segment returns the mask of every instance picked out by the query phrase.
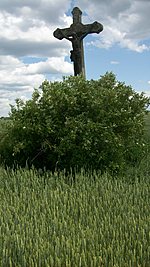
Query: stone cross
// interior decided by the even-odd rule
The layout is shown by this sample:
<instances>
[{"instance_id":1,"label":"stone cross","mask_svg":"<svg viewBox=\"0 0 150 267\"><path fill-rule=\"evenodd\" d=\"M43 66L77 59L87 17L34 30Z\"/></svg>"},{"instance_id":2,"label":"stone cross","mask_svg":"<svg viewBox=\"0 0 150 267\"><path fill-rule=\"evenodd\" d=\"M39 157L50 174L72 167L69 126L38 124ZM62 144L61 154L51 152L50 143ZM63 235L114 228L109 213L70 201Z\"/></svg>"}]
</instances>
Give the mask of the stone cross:
<instances>
[{"instance_id":1,"label":"stone cross","mask_svg":"<svg viewBox=\"0 0 150 267\"><path fill-rule=\"evenodd\" d=\"M82 74L85 78L85 71L84 58L83 41L84 37L91 33L100 33L103 29L103 25L99 23L96 20L94 23L90 24L85 24L87 25L82 24L81 17L82 13L80 9L78 7L74 7L72 11L73 19L73 24L71 24L70 28L59 29L59 28L56 29L53 34L57 39L61 40L64 38L72 42L72 50L69 52L71 53L70 58L71 60L74 64L74 75L76 76L80 74Z\"/></svg>"}]
</instances>

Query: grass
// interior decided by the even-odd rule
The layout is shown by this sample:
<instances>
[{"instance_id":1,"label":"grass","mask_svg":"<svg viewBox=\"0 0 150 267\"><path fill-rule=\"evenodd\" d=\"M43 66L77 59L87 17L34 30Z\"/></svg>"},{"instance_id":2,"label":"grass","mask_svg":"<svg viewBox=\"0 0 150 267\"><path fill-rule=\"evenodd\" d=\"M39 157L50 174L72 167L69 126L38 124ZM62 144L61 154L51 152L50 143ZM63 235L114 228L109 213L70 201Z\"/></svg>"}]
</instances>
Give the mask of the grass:
<instances>
[{"instance_id":1,"label":"grass","mask_svg":"<svg viewBox=\"0 0 150 267\"><path fill-rule=\"evenodd\" d=\"M64 179L63 174L59 176L55 173L54 175L46 173L41 177L33 170L6 171L2 168L0 168L0 257L0 267L31 267L35 266L40 267L55 267L64 266L76 267L80 266L85 267L89 266L120 267L146 267L150 266L150 183L149 174L135 173L133 175L132 183L125 177L118 179L113 178L107 174L102 175L98 174L94 176L94 179L90 179L83 173L77 176L77 181L73 183Z\"/></svg>"}]
</instances>

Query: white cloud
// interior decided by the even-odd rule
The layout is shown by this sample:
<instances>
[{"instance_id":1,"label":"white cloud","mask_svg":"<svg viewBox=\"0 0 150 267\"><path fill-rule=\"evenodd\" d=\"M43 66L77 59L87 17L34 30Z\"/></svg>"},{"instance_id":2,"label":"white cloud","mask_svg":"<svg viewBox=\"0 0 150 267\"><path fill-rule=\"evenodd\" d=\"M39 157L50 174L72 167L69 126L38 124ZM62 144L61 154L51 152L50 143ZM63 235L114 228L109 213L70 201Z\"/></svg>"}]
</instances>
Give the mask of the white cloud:
<instances>
[{"instance_id":1,"label":"white cloud","mask_svg":"<svg viewBox=\"0 0 150 267\"><path fill-rule=\"evenodd\" d=\"M40 62L28 64L25 64L20 60L11 56L0 56L0 82L1 80L0 87L0 116L6 116L10 109L9 104L14 104L14 100L17 98L22 98L20 99L26 100L31 97L34 88L38 88L40 84L44 81L46 73L54 75L59 74L67 75L72 74L72 65L64 60L64 57L59 58L49 58L44 62ZM62 75L58 75L57 80L59 80ZM57 78L52 77L52 81Z\"/></svg>"},{"instance_id":2,"label":"white cloud","mask_svg":"<svg viewBox=\"0 0 150 267\"><path fill-rule=\"evenodd\" d=\"M72 74L72 64L68 63L69 62L64 61L64 57L57 58L55 57L50 57L52 58L48 58L45 62L40 62L28 65L28 66L24 68L25 73L28 74L32 74L41 73L46 74L44 73L50 74L48 73L54 74L58 73L69 74L67 75Z\"/></svg>"},{"instance_id":3,"label":"white cloud","mask_svg":"<svg viewBox=\"0 0 150 267\"><path fill-rule=\"evenodd\" d=\"M0 81L1 81L0 85L0 89L9 87L9 85L11 86L11 90L13 90L13 87L25 86L29 85L38 84L44 79L44 76L40 74L35 74L34 76L30 75L26 75L25 68L27 68L24 63L23 63L19 60L18 59L11 56L0 56L0 63L2 64L0 70ZM3 69L2 67L3 65Z\"/></svg>"},{"instance_id":4,"label":"white cloud","mask_svg":"<svg viewBox=\"0 0 150 267\"><path fill-rule=\"evenodd\" d=\"M38 87L46 77L46 74L50 76L52 80L58 80L62 78L62 75L68 75L72 74L73 70L72 64L64 59L69 55L70 46L70 42L65 41L61 42L53 37L53 31L58 27L67 27L71 22L71 18L64 13L68 10L70 4L69 0L59 1L61 0L44 0L28 1L13 0L11 6L9 1L5 0L0 0L0 40L1 38L0 52L0 116L7 115L9 108L9 103L14 103L14 99L19 97L27 99L30 97L34 87ZM34 64L30 58L35 59L35 63Z\"/></svg>"},{"instance_id":5,"label":"white cloud","mask_svg":"<svg viewBox=\"0 0 150 267\"><path fill-rule=\"evenodd\" d=\"M99 1L99 0L92 1L88 0L83 0L81 1L77 0L77 5L79 5L82 9L86 11L89 16L91 20L97 20L104 25L104 31L97 36L96 41L94 40L91 44L101 48L108 48L112 47L116 43L122 47L138 52L142 52L150 49L149 45L143 44L145 43L141 44L141 41L145 40L150 38L150 32L149 30L150 26L149 13L150 5L150 1L134 0L114 0L116 1L103 0Z\"/></svg>"},{"instance_id":6,"label":"white cloud","mask_svg":"<svg viewBox=\"0 0 150 267\"><path fill-rule=\"evenodd\" d=\"M30 18L29 22L24 22L23 17L17 17L13 14L14 15L4 12L0 14L0 40L1 38L0 54L4 55L23 56L28 56L32 55L37 56L56 56L67 55L70 45L66 42L58 42L53 36L53 32L57 26L55 25L50 25L43 21L38 20L33 18L33 19ZM64 16L63 19L65 26L67 26L69 22L67 16Z\"/></svg>"},{"instance_id":7,"label":"white cloud","mask_svg":"<svg viewBox=\"0 0 150 267\"><path fill-rule=\"evenodd\" d=\"M119 63L120 62L114 60L109 63L113 65L118 65Z\"/></svg>"},{"instance_id":8,"label":"white cloud","mask_svg":"<svg viewBox=\"0 0 150 267\"><path fill-rule=\"evenodd\" d=\"M25 101L31 97L33 91L33 87L27 86L26 87L24 86L20 91L18 87L18 90L10 90L7 88L9 90L4 89L0 89L1 98L0 99L0 116L6 116L10 110L10 105L14 105L15 103L15 99L18 98L19 98Z\"/></svg>"},{"instance_id":9,"label":"white cloud","mask_svg":"<svg viewBox=\"0 0 150 267\"><path fill-rule=\"evenodd\" d=\"M63 18L64 14L68 9L70 5L70 0L37 0L33 1L29 0L24 1L16 0L12 0L10 5L10 0L1 0L0 3L0 9L2 12L6 12L14 15L17 17L22 17L24 21L24 23L30 22L36 19L40 21L45 21L53 25L58 23L59 22L63 23Z\"/></svg>"}]
</instances>

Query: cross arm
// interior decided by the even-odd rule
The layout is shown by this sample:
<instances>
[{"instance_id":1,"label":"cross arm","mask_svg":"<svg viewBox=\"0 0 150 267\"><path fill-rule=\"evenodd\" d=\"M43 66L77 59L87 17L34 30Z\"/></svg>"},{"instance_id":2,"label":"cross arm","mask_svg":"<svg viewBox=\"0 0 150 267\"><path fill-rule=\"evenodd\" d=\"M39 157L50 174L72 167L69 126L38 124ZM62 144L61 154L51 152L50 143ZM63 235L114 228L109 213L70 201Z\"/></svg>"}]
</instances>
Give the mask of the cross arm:
<instances>
[{"instance_id":1,"label":"cross arm","mask_svg":"<svg viewBox=\"0 0 150 267\"><path fill-rule=\"evenodd\" d=\"M81 23L76 24L72 24L70 27L70 28L61 29L57 28L54 32L53 34L57 39L62 40L64 38L68 39L74 35L72 34L76 34L81 40L87 35L90 33L100 33L103 29L103 25L100 23L96 21L95 22L91 24L87 24L85 25Z\"/></svg>"},{"instance_id":2,"label":"cross arm","mask_svg":"<svg viewBox=\"0 0 150 267\"><path fill-rule=\"evenodd\" d=\"M103 25L100 23L96 21L94 23L85 25L83 26L87 27L87 31L90 31L87 33L95 33L99 34L102 30L103 32Z\"/></svg>"},{"instance_id":3,"label":"cross arm","mask_svg":"<svg viewBox=\"0 0 150 267\"><path fill-rule=\"evenodd\" d=\"M57 28L53 33L54 37L60 40L63 40L61 39L66 38L72 35L70 29L71 28L67 28L63 29Z\"/></svg>"}]
</instances>

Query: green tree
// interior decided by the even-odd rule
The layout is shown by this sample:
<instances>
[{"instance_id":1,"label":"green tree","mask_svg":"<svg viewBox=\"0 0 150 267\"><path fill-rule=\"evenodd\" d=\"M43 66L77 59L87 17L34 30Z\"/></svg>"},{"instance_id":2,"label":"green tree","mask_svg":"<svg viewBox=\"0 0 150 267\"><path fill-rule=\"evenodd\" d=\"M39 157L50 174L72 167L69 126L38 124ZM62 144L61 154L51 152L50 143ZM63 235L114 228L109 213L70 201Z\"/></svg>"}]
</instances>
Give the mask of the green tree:
<instances>
[{"instance_id":1,"label":"green tree","mask_svg":"<svg viewBox=\"0 0 150 267\"><path fill-rule=\"evenodd\" d=\"M38 90L35 90L30 101L24 102L18 99L16 101L16 106L12 106L10 117L12 123L10 128L0 145L1 155L2 161L10 165L15 163L25 167L26 163L29 166L33 165L38 168L46 168L52 170L56 168L60 170L75 168L79 169L83 168L92 170L94 169L103 171L108 170L114 171L120 169L128 162L135 164L138 161L143 157L145 145L144 140L144 118L149 102L149 98L145 97L143 93L139 94L134 91L131 86L127 86L123 83L118 81L113 73L107 73L95 82L94 80L86 81L82 76L65 78L62 82L53 82L44 81ZM5 157L8 152L9 156Z\"/></svg>"}]
</instances>

